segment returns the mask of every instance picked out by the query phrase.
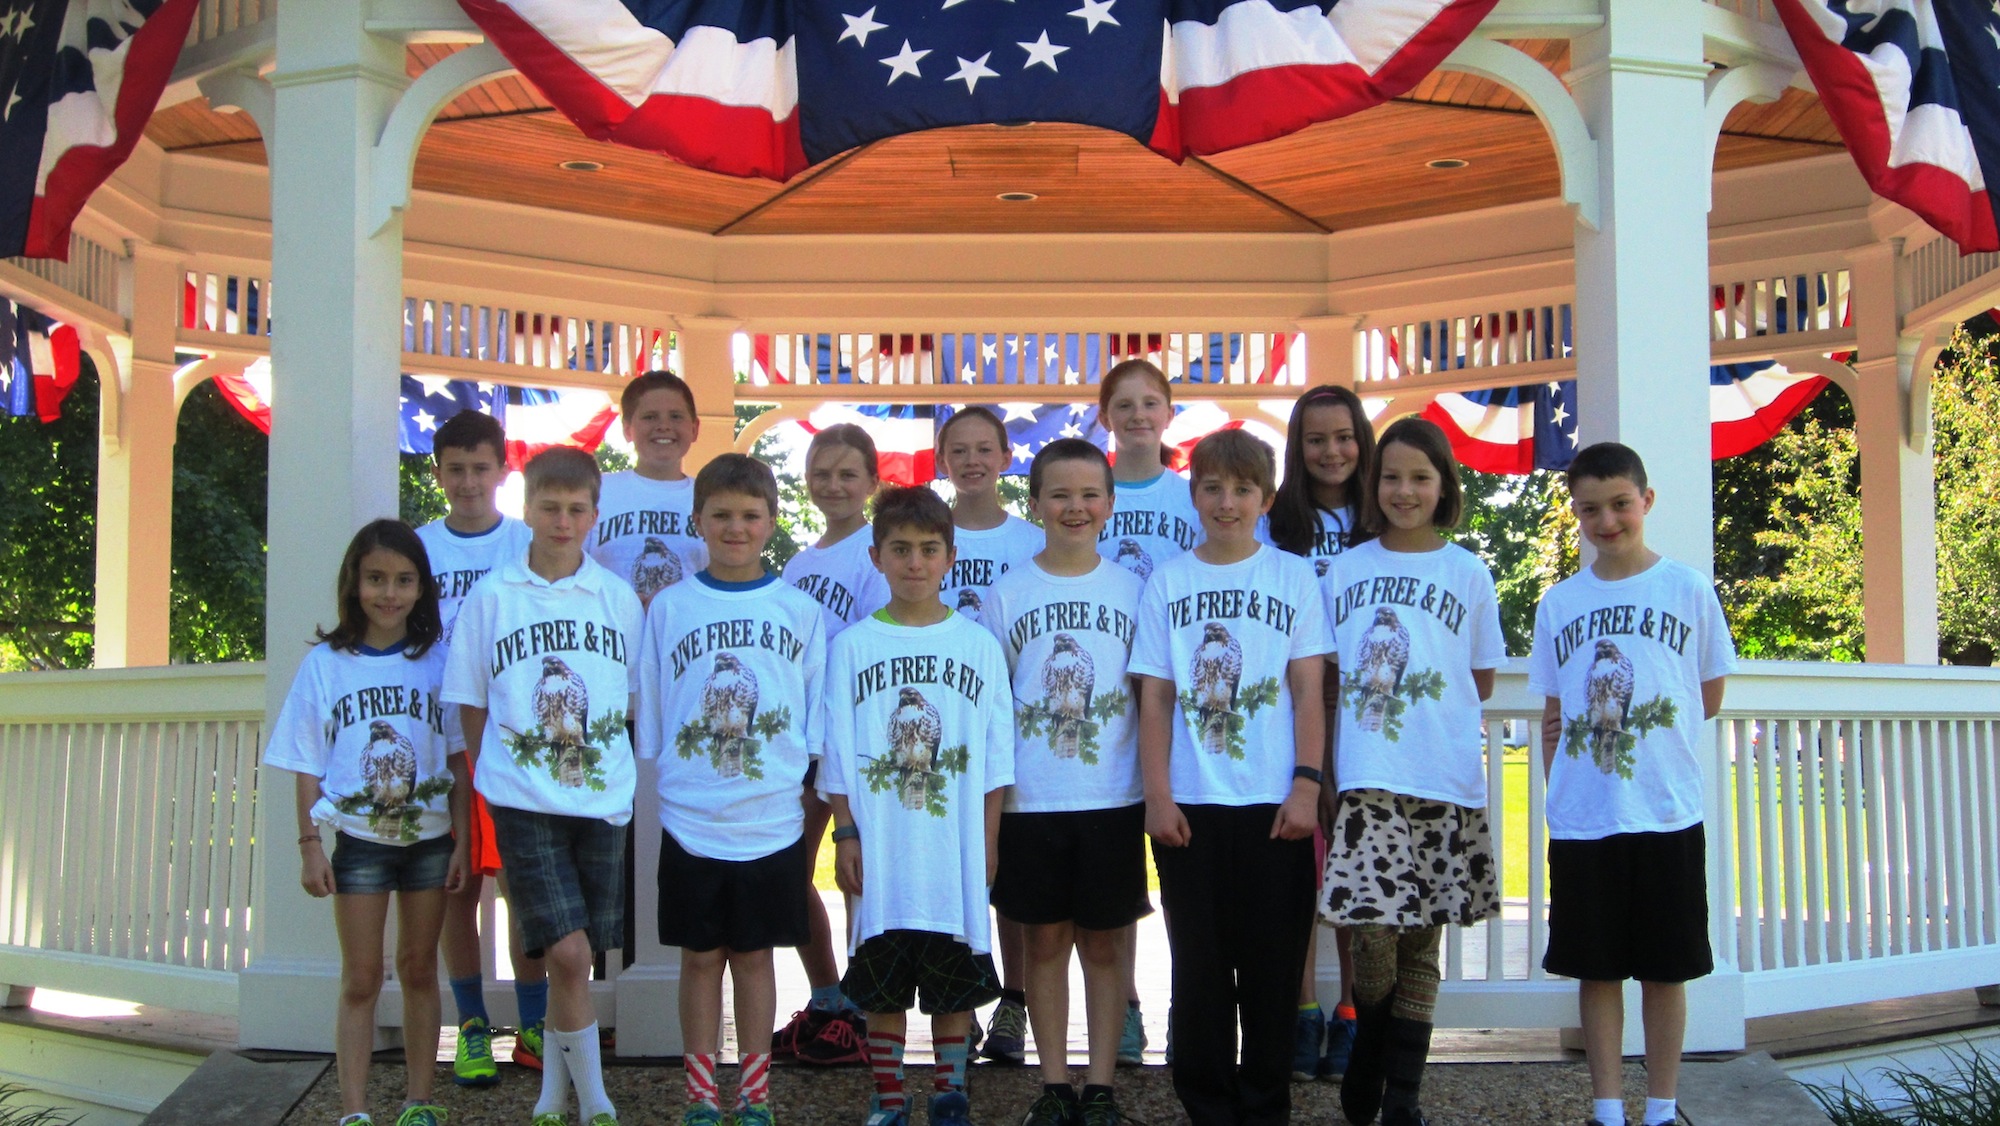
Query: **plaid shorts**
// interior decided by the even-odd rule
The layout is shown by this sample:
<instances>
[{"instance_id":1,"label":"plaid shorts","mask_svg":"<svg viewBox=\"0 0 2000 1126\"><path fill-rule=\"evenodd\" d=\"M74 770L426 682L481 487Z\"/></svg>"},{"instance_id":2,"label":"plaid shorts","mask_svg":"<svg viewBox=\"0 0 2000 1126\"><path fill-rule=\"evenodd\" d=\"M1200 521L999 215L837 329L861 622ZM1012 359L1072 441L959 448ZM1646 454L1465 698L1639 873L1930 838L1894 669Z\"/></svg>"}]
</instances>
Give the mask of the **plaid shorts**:
<instances>
[{"instance_id":1,"label":"plaid shorts","mask_svg":"<svg viewBox=\"0 0 2000 1126\"><path fill-rule=\"evenodd\" d=\"M1000 982L990 954L976 954L964 943L944 933L912 930L890 930L865 940L852 954L840 987L853 1004L866 1013L906 1012L914 1006L928 1016L970 1011L1000 997Z\"/></svg>"},{"instance_id":2,"label":"plaid shorts","mask_svg":"<svg viewBox=\"0 0 2000 1126\"><path fill-rule=\"evenodd\" d=\"M614 826L603 820L532 812L488 805L508 884L508 906L522 930L526 952L532 957L542 956L546 949L574 931L585 930L593 953L624 945L626 826Z\"/></svg>"}]
</instances>

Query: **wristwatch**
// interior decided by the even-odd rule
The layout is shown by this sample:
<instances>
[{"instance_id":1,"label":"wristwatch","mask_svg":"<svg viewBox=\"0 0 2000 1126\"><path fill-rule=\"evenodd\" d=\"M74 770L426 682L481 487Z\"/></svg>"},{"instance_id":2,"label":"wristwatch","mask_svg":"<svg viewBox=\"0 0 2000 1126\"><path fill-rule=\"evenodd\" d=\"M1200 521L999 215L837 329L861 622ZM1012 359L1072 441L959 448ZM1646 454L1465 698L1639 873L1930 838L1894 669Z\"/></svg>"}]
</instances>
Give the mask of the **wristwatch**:
<instances>
[{"instance_id":1,"label":"wristwatch","mask_svg":"<svg viewBox=\"0 0 2000 1126\"><path fill-rule=\"evenodd\" d=\"M1323 784L1324 776L1321 770L1310 766L1300 765L1295 765L1292 775L1293 780L1304 779L1317 784Z\"/></svg>"}]
</instances>

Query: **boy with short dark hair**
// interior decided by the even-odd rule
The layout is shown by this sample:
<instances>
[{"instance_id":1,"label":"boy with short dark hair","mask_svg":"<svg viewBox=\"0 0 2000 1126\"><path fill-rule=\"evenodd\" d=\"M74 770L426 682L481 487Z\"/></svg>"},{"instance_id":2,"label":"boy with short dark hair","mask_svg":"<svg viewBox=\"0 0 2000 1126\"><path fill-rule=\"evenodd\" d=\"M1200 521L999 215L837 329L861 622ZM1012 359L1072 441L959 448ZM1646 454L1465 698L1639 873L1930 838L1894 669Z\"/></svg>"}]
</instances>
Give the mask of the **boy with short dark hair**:
<instances>
[{"instance_id":1,"label":"boy with short dark hair","mask_svg":"<svg viewBox=\"0 0 2000 1126\"><path fill-rule=\"evenodd\" d=\"M681 948L680 1010L687 1097L683 1126L771 1126L769 1075L776 999L773 947L805 944L814 842L805 841L800 786L820 737L824 618L818 602L765 570L760 555L775 530L778 490L771 469L753 458L729 452L712 459L694 478L695 526L707 547L708 567L657 595L648 610L639 659L638 755L658 762L660 841L658 920L661 943ZM716 1074L724 969L734 981L740 1083L733 1115L724 1120Z\"/></svg>"},{"instance_id":2,"label":"boy with short dark hair","mask_svg":"<svg viewBox=\"0 0 2000 1126\"><path fill-rule=\"evenodd\" d=\"M597 1028L589 991L594 954L623 940L625 831L631 817L635 775L627 727L642 610L632 590L586 556L584 548L595 519L600 473L589 453L558 446L539 454L525 466L526 521L533 534L526 554L499 567L476 585L459 612L442 697L461 708L468 751L478 764L474 784L487 801L510 886L510 902L530 956L547 956L550 991L546 1038L559 1049L547 1054L533 1126L562 1126L570 1087L576 1089L581 1117L588 1126L615 1125L616 1112L603 1087Z\"/></svg>"},{"instance_id":3,"label":"boy with short dark hair","mask_svg":"<svg viewBox=\"0 0 2000 1126\"><path fill-rule=\"evenodd\" d=\"M704 545L692 529L693 482L683 468L684 459L699 435L700 423L692 391L684 381L669 371L649 371L631 379L622 390L620 416L623 435L634 446L635 467L603 477L599 518L588 549L594 560L630 585L645 605L661 590L700 570L707 562Z\"/></svg>"},{"instance_id":4,"label":"boy with short dark hair","mask_svg":"<svg viewBox=\"0 0 2000 1126\"><path fill-rule=\"evenodd\" d=\"M1116 1126L1119 1118L1112 1085L1127 1008L1124 960L1131 924L1152 911L1146 888L1143 793L1139 773L1135 696L1127 674L1144 580L1098 553L1097 541L1115 503L1111 468L1102 450L1081 438L1064 438L1043 447L1031 465L1028 494L1046 539L1042 551L1010 569L988 590L982 614L1011 666L1016 722L1015 773L1001 820L998 870L991 899L1000 916L1025 926L1027 1004L1044 1083L1022 1126ZM1088 1034L1088 1069L1081 1099L1068 1078L1069 966L1073 948L1082 965Z\"/></svg>"},{"instance_id":5,"label":"boy with short dark hair","mask_svg":"<svg viewBox=\"0 0 2000 1126\"><path fill-rule=\"evenodd\" d=\"M1003 790L1013 781L1013 729L1006 661L990 632L939 601L940 583L954 562L952 514L928 488L899 488L882 493L875 508L871 556L892 592L888 607L843 629L829 647L825 697L825 750L818 782L833 811L837 879L853 897L850 959L841 990L867 1014L868 1059L876 1081L868 1126L907 1126L902 1055L909 1008L931 1015L937 1062L929 1119L937 1126L970 1126L966 1078L972 1010L1000 996L989 944L988 907Z\"/></svg>"},{"instance_id":6,"label":"boy with short dark hair","mask_svg":"<svg viewBox=\"0 0 2000 1126\"><path fill-rule=\"evenodd\" d=\"M1130 666L1140 685L1140 746L1148 832L1152 837L1173 960L1172 1065L1175 1090L1193 1124L1284 1124L1289 1118L1295 1003L1313 911L1312 834L1317 820L1324 741L1321 677L1333 640L1312 563L1257 541L1255 529L1276 495L1271 449L1240 429L1210 434L1193 451L1190 488L1206 541L1158 566L1145 588Z\"/></svg>"},{"instance_id":7,"label":"boy with short dark hair","mask_svg":"<svg viewBox=\"0 0 2000 1126\"><path fill-rule=\"evenodd\" d=\"M1597 550L1593 566L1549 588L1537 609L1528 688L1545 696L1543 735L1550 878L1549 944L1543 966L1551 973L1576 978L1597 1126L1624 1126L1621 1063L1624 978L1641 981L1649 1096L1643 1122L1649 1126L1676 1121L1676 1088L1686 1017L1685 982L1711 972L1701 766L1697 756L1702 724L1717 714L1736 657L1721 607L1709 578L1652 550L1644 540L1644 520L1656 500L1637 453L1618 443L1599 443L1578 452L1566 475L1581 536Z\"/></svg>"},{"instance_id":8,"label":"boy with short dark hair","mask_svg":"<svg viewBox=\"0 0 2000 1126\"><path fill-rule=\"evenodd\" d=\"M444 646L448 649L458 611L474 585L497 565L524 557L532 534L524 523L500 513L494 499L506 475L505 431L493 416L466 409L443 422L433 434L433 476L448 502L448 514L415 530L427 549L439 590ZM491 1022L485 1005L478 917L485 877L501 875L501 866L490 816L483 799L474 791L470 813L469 878L457 892L447 892L441 947L449 985L458 1008L459 1024L453 1078L461 1086L486 1086L500 1079L491 1050ZM519 1025L512 1060L525 1067L540 1068L547 993L546 969L541 959L528 958L517 927L510 927L509 953L514 972Z\"/></svg>"}]
</instances>

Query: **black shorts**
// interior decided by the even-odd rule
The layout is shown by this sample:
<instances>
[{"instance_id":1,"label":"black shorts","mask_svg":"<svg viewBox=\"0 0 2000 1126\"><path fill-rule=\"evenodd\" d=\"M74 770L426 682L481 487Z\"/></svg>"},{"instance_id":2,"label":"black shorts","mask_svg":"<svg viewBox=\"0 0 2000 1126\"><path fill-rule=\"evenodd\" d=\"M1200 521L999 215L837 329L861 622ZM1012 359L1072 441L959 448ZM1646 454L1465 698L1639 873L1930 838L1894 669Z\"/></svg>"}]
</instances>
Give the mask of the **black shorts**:
<instances>
[{"instance_id":1,"label":"black shorts","mask_svg":"<svg viewBox=\"0 0 2000 1126\"><path fill-rule=\"evenodd\" d=\"M1550 876L1549 941L1543 964L1547 972L1581 980L1680 983L1707 975L1714 968L1710 942L1704 828L1700 823L1677 832L1619 834L1596 840L1550 840L1547 853Z\"/></svg>"},{"instance_id":2,"label":"black shorts","mask_svg":"<svg viewBox=\"0 0 2000 1126\"><path fill-rule=\"evenodd\" d=\"M775 853L749 861L728 861L696 856L681 846L671 833L662 830L658 874L658 925L661 944L706 952L725 947L736 952L805 945L809 940L807 905L811 875L811 857L803 838Z\"/></svg>"},{"instance_id":3,"label":"black shorts","mask_svg":"<svg viewBox=\"0 0 2000 1126\"><path fill-rule=\"evenodd\" d=\"M512 809L488 803L509 888L508 906L522 930L525 950L530 957L542 957L548 947L575 931L585 930L593 953L619 947L624 943L627 826L614 826L602 819L566 816Z\"/></svg>"},{"instance_id":4,"label":"black shorts","mask_svg":"<svg viewBox=\"0 0 2000 1126\"><path fill-rule=\"evenodd\" d=\"M1143 803L1107 810L1003 814L999 828L997 873L990 897L994 908L1009 920L1030 926L1069 922L1083 929L1116 930L1152 913L1146 887Z\"/></svg>"},{"instance_id":5,"label":"black shorts","mask_svg":"<svg viewBox=\"0 0 2000 1126\"><path fill-rule=\"evenodd\" d=\"M899 1013L917 1006L926 1016L970 1011L1000 997L1000 982L990 954L976 954L964 943L942 933L911 930L891 930L865 940L853 953L841 982L842 992L864 1013Z\"/></svg>"}]
</instances>

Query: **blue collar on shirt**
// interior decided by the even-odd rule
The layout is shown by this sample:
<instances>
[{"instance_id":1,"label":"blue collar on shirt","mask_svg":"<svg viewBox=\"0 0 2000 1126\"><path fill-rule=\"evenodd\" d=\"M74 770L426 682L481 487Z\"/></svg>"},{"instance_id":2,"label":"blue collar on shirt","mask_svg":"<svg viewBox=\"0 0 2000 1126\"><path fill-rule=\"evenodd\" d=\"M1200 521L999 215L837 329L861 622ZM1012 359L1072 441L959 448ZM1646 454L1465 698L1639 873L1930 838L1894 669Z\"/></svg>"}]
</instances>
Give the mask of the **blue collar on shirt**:
<instances>
[{"instance_id":1,"label":"blue collar on shirt","mask_svg":"<svg viewBox=\"0 0 2000 1126\"><path fill-rule=\"evenodd\" d=\"M475 532L464 532L454 529L447 523L440 521L440 523L450 535L459 538L466 539L483 537L496 531L506 522L506 517L502 514L493 525L484 530Z\"/></svg>"},{"instance_id":2,"label":"blue collar on shirt","mask_svg":"<svg viewBox=\"0 0 2000 1126\"><path fill-rule=\"evenodd\" d=\"M707 569L697 572L695 577L706 586L719 591L736 592L754 590L777 581L777 577L768 572L756 579L737 582L724 581L714 578Z\"/></svg>"},{"instance_id":3,"label":"blue collar on shirt","mask_svg":"<svg viewBox=\"0 0 2000 1126\"><path fill-rule=\"evenodd\" d=\"M363 656L375 657L395 655L403 652L407 647L409 641L406 637L385 648L377 649L357 641L355 647L356 651Z\"/></svg>"}]
</instances>

